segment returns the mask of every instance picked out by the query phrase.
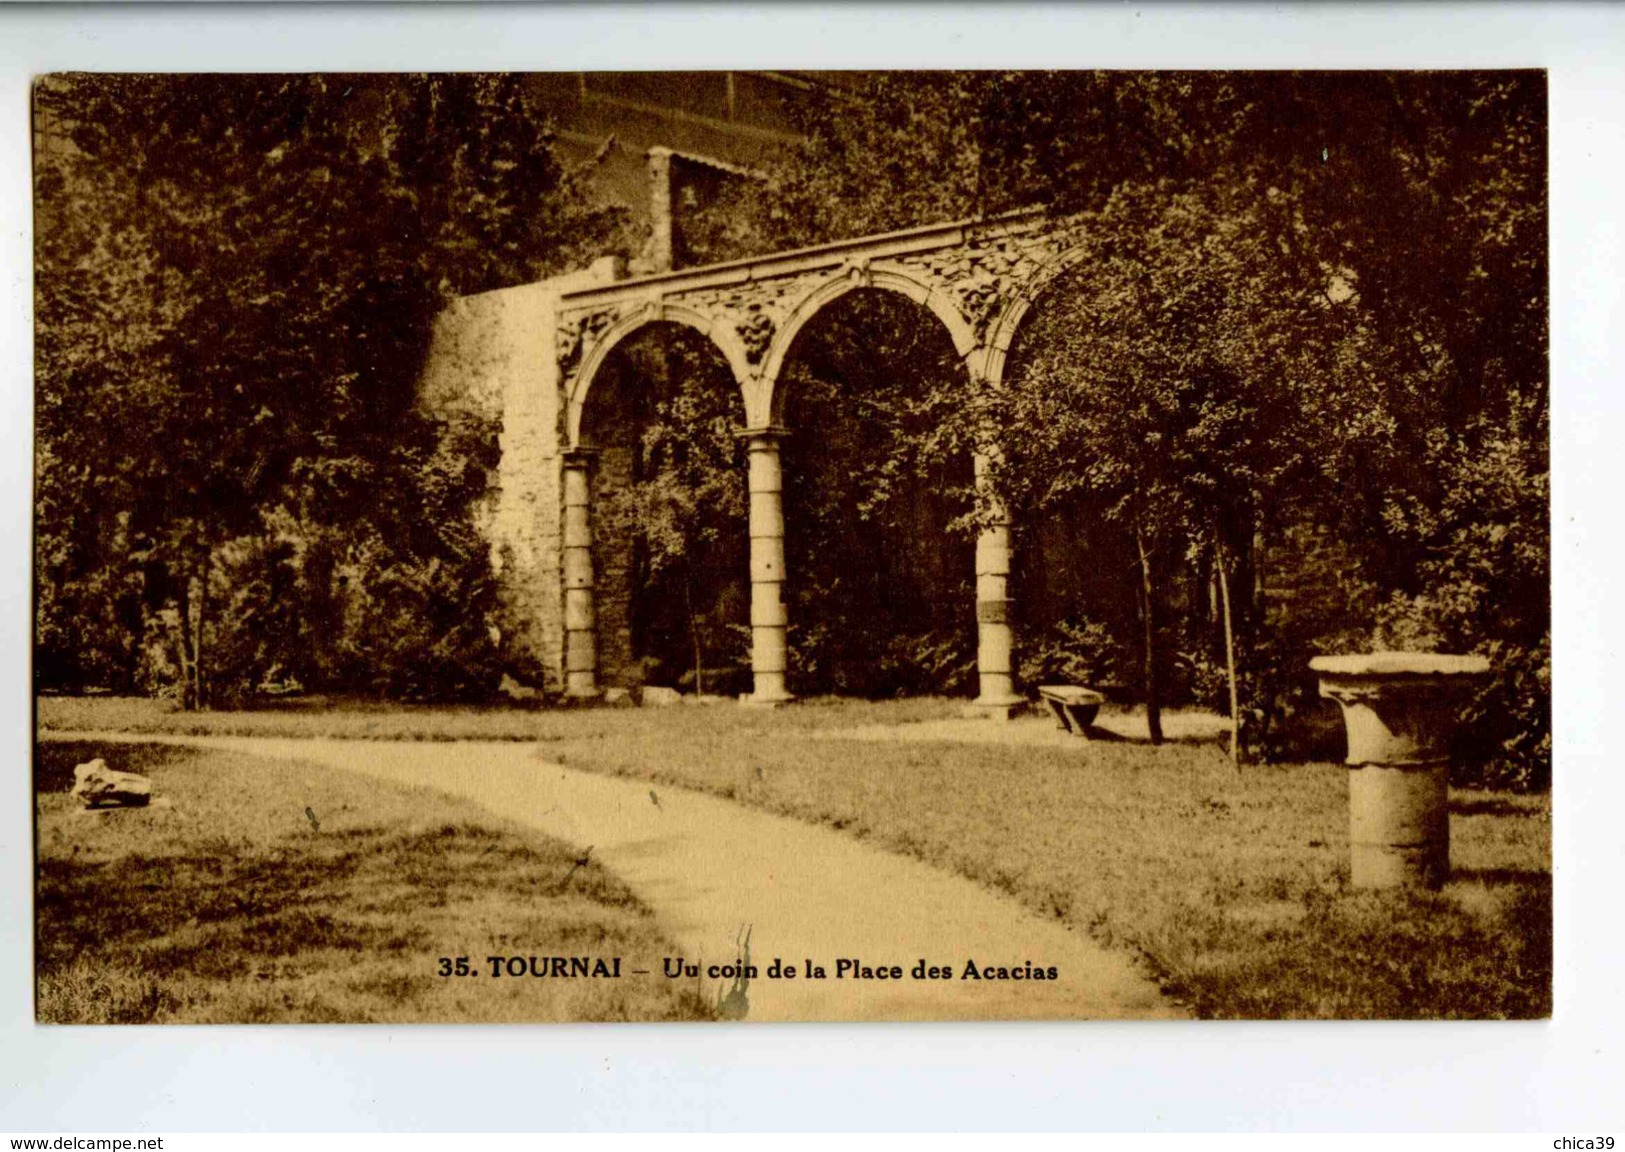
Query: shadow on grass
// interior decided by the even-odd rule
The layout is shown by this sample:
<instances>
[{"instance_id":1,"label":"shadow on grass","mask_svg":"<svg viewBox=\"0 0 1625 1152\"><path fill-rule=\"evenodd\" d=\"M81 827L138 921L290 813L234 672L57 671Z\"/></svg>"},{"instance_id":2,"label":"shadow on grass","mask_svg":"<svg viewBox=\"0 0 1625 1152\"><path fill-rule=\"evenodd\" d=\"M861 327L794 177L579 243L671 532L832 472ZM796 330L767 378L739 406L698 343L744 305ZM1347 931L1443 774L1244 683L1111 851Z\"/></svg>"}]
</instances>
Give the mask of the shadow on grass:
<instances>
[{"instance_id":1,"label":"shadow on grass","mask_svg":"<svg viewBox=\"0 0 1625 1152\"><path fill-rule=\"evenodd\" d=\"M1518 803L1514 800L1502 797L1472 798L1451 798L1449 805L1450 814L1456 816L1485 816L1527 818L1542 818L1546 815L1538 806Z\"/></svg>"},{"instance_id":2,"label":"shadow on grass","mask_svg":"<svg viewBox=\"0 0 1625 1152\"><path fill-rule=\"evenodd\" d=\"M1520 886L1535 890L1545 889L1549 894L1551 887L1551 877L1549 872L1515 868L1466 868L1456 867L1451 870L1451 880L1481 884L1488 887Z\"/></svg>"},{"instance_id":3,"label":"shadow on grass","mask_svg":"<svg viewBox=\"0 0 1625 1152\"><path fill-rule=\"evenodd\" d=\"M1073 738L1074 745L1081 749L1093 744L1113 744L1148 747L1154 746L1148 732L1120 731L1114 728L1102 727L1098 721L1090 725L1087 737L1078 736ZM1227 738L1223 735L1204 732L1165 732L1160 744L1186 747L1223 745ZM1058 724L1057 731L1063 731Z\"/></svg>"}]
</instances>

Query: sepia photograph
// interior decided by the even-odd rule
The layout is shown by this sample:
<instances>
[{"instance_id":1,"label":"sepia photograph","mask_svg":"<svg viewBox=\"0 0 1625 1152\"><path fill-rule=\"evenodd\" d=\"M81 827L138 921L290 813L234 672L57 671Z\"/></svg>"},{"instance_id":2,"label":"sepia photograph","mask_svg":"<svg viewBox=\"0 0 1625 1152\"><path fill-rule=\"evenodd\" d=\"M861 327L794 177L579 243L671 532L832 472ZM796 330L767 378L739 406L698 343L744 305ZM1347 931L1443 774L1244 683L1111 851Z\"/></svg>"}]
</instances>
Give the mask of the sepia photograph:
<instances>
[{"instance_id":1,"label":"sepia photograph","mask_svg":"<svg viewBox=\"0 0 1625 1152\"><path fill-rule=\"evenodd\" d=\"M33 1013L38 1025L936 1021L1545 1020L1553 1015L1553 774L1547 72L1499 70L1053 71L49 72L33 77Z\"/></svg>"}]
</instances>

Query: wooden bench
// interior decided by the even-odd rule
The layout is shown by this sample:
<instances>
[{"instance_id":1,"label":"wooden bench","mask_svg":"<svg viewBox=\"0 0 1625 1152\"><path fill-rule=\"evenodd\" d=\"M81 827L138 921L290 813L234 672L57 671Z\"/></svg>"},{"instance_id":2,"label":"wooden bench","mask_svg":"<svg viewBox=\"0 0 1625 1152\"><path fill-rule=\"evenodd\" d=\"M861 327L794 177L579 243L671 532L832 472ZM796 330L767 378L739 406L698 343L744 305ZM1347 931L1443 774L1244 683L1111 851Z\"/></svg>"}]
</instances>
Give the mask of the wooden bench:
<instances>
[{"instance_id":1,"label":"wooden bench","mask_svg":"<svg viewBox=\"0 0 1625 1152\"><path fill-rule=\"evenodd\" d=\"M1081 686L1073 685L1050 685L1039 687L1038 692L1055 716L1061 728L1074 736L1086 739L1090 738L1090 728L1106 698L1101 693Z\"/></svg>"}]
</instances>

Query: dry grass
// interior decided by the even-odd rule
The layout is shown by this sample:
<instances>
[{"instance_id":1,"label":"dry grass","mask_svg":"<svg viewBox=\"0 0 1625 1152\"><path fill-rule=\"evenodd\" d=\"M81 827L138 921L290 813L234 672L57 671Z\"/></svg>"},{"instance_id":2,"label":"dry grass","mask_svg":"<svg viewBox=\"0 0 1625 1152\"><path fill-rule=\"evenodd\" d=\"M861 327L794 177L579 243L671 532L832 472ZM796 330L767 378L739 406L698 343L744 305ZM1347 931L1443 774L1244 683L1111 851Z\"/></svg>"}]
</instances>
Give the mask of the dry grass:
<instances>
[{"instance_id":1,"label":"dry grass","mask_svg":"<svg viewBox=\"0 0 1625 1152\"><path fill-rule=\"evenodd\" d=\"M175 747L105 746L52 742L38 747L37 1019L50 1023L441 1022L696 1019L710 1015L690 993L657 980L443 978L436 973L438 957L489 954L623 956L623 969L649 965L670 950L647 908L595 863L576 869L577 849L494 819L472 805L314 767ZM85 815L67 794L73 764L100 755L122 768L149 773L165 806Z\"/></svg>"},{"instance_id":2,"label":"dry grass","mask_svg":"<svg viewBox=\"0 0 1625 1152\"><path fill-rule=\"evenodd\" d=\"M1551 1011L1550 807L1548 798L1461 792L1452 797L1453 880L1437 894L1352 892L1347 887L1346 772L1333 763L1248 767L1239 775L1213 746L1105 743L1055 748L902 740L887 743L840 739L842 729L943 719L958 712L956 702L807 703L772 713L731 707L614 711L387 710L285 711L179 717L127 702L41 700L40 722L55 727L131 727L141 730L455 739L460 736L543 740L550 756L579 768L683 785L846 831L972 878L1116 946L1142 952L1167 989L1204 1016L1253 1018L1540 1017Z\"/></svg>"}]
</instances>

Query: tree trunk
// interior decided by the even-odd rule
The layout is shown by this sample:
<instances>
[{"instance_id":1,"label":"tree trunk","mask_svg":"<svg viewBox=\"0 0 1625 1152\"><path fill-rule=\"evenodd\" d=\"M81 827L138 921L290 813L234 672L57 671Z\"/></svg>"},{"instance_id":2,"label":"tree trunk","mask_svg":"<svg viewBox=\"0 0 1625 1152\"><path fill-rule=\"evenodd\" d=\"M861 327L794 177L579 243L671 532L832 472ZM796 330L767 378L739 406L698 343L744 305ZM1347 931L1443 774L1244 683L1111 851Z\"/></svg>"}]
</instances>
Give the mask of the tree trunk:
<instances>
[{"instance_id":1,"label":"tree trunk","mask_svg":"<svg viewBox=\"0 0 1625 1152\"><path fill-rule=\"evenodd\" d=\"M184 711L194 711L197 706L194 675L195 663L191 625L192 610L191 601L191 579L188 575L180 583L177 607L176 649L180 665L181 687L181 706Z\"/></svg>"},{"instance_id":2,"label":"tree trunk","mask_svg":"<svg viewBox=\"0 0 1625 1152\"><path fill-rule=\"evenodd\" d=\"M209 584L212 562L212 549L206 549L203 554L197 601L197 616L195 638L193 643L195 688L194 695L197 709L208 709L211 705L211 690L206 661L206 626L209 604Z\"/></svg>"},{"instance_id":3,"label":"tree trunk","mask_svg":"<svg viewBox=\"0 0 1625 1152\"><path fill-rule=\"evenodd\" d=\"M1215 566L1217 570L1224 628L1230 707L1231 731L1230 751L1233 762L1239 770L1241 763L1239 697L1237 678L1232 607L1226 564L1226 558L1220 534L1215 529L1214 542Z\"/></svg>"},{"instance_id":4,"label":"tree trunk","mask_svg":"<svg viewBox=\"0 0 1625 1152\"><path fill-rule=\"evenodd\" d=\"M1161 717L1160 682L1157 656L1155 598L1151 559L1147 549L1143 532L1137 526L1135 536L1140 565L1144 629L1144 670L1146 705L1149 738L1152 745L1159 745L1163 740Z\"/></svg>"},{"instance_id":5,"label":"tree trunk","mask_svg":"<svg viewBox=\"0 0 1625 1152\"><path fill-rule=\"evenodd\" d=\"M697 696L704 696L703 669L703 648L698 618L694 610L692 588L692 566L685 558L683 587L684 585L685 604L695 661L695 687Z\"/></svg>"},{"instance_id":6,"label":"tree trunk","mask_svg":"<svg viewBox=\"0 0 1625 1152\"><path fill-rule=\"evenodd\" d=\"M1265 536L1261 526L1256 524L1252 536L1252 546L1250 556L1250 565L1252 578L1253 610L1250 618L1252 628L1257 635L1266 625L1267 601L1265 582Z\"/></svg>"}]
</instances>

